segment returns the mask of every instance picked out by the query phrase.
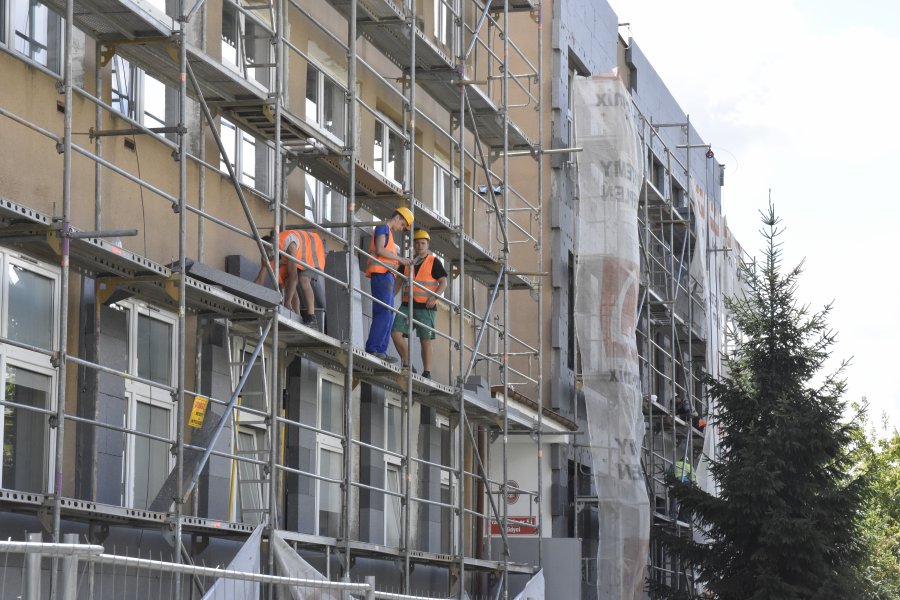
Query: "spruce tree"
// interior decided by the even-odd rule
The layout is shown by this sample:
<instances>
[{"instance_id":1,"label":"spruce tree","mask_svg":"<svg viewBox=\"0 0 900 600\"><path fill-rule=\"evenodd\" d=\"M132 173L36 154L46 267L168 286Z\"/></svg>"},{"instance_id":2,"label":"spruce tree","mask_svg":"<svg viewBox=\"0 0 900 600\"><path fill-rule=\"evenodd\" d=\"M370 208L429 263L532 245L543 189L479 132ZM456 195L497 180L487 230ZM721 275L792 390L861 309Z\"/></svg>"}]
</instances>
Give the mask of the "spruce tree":
<instances>
[{"instance_id":1,"label":"spruce tree","mask_svg":"<svg viewBox=\"0 0 900 600\"><path fill-rule=\"evenodd\" d=\"M836 339L828 324L830 305L816 313L800 303L795 295L803 264L786 270L783 264L780 223L771 204L762 215L764 252L760 262L743 265L745 293L726 302L735 323L729 332L734 348L724 359L724 377L706 382L716 406L715 423L721 436L718 456L709 457L710 471L719 486L717 497L691 485L670 480L674 493L707 537L705 543L668 537L669 548L691 563L699 581L706 586L708 597L730 600L854 599L864 597L854 572L862 549L857 537L865 487L861 478L851 475L853 442L857 424L846 422L842 368L815 384Z\"/></svg>"}]
</instances>

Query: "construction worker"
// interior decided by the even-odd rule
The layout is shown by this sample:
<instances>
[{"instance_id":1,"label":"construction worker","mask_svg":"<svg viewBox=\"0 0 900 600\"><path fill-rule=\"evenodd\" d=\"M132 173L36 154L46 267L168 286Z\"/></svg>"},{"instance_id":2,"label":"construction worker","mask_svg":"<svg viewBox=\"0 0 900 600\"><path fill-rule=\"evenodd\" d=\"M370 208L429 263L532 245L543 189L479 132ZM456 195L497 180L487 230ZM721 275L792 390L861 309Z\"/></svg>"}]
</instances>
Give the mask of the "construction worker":
<instances>
[{"instance_id":1,"label":"construction worker","mask_svg":"<svg viewBox=\"0 0 900 600\"><path fill-rule=\"evenodd\" d=\"M688 483L695 483L696 479L689 461L683 460L679 460L674 463L673 473L674 477L677 481ZM684 521L684 516L680 508L680 504L677 498L670 494L669 516L673 519Z\"/></svg>"},{"instance_id":2,"label":"construction worker","mask_svg":"<svg viewBox=\"0 0 900 600\"><path fill-rule=\"evenodd\" d=\"M430 236L426 230L416 230L413 245L414 255L412 265L414 281L414 287L412 296L413 306L413 318L416 322L415 331L420 341L423 367L423 377L431 378L432 350L432 341L435 337L434 326L436 313L437 297L443 293L447 286L447 274L442 262L429 250ZM395 294L402 286L403 290L400 314L395 318L391 335L404 367L409 365L408 345L404 338L409 337L408 314L410 298L409 287L406 283L407 268L402 266L400 270L405 276L395 282Z\"/></svg>"},{"instance_id":3,"label":"construction worker","mask_svg":"<svg viewBox=\"0 0 900 600\"><path fill-rule=\"evenodd\" d=\"M372 304L372 320L365 350L383 360L394 363L395 357L389 357L386 353L393 321L394 275L392 269L396 270L401 265L411 265L411 259L400 256L398 247L393 236L409 230L413 222L413 214L408 208L401 207L396 209L389 220L383 225L376 226L369 247L369 254L374 258L369 258L365 274L370 280L371 293L375 300Z\"/></svg>"},{"instance_id":4,"label":"construction worker","mask_svg":"<svg viewBox=\"0 0 900 600\"><path fill-rule=\"evenodd\" d=\"M292 261L289 257L293 257L317 269L324 268L325 258L324 245L320 236L315 232L288 229L279 234L278 249L285 255L279 261L278 285L283 289L283 305L296 313L301 314L300 298L297 289L298 283L306 311L302 314L303 324L317 329L318 325L315 315L315 300L310 278L305 265ZM255 282L261 285L266 281L267 270L264 258ZM274 267L274 247L267 251L269 263ZM261 238L265 242L273 246L273 238L271 234Z\"/></svg>"}]
</instances>

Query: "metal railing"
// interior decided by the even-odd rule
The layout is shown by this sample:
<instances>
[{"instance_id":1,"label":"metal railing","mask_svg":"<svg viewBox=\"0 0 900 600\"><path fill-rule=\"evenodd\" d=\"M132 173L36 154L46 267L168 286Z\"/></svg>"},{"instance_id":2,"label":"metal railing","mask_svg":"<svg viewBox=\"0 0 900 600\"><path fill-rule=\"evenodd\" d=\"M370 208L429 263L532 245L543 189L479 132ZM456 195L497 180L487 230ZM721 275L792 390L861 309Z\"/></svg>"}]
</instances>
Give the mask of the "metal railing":
<instances>
[{"instance_id":1,"label":"metal railing","mask_svg":"<svg viewBox=\"0 0 900 600\"><path fill-rule=\"evenodd\" d=\"M43 543L40 534L28 534L29 541L0 541L0 598L20 598L24 600L94 598L172 599L176 597L176 580L183 579L191 585L183 585L181 589L192 598L258 598L264 585L291 598L291 592L298 593L300 597L335 600L355 598L369 600L435 600L428 596L403 595L375 589L375 576L367 576L364 582L343 582L259 573L214 567L202 566L106 553L102 545L77 543L77 535L67 534L65 543ZM49 583L53 571L58 573L56 589L51 589Z\"/></svg>"}]
</instances>

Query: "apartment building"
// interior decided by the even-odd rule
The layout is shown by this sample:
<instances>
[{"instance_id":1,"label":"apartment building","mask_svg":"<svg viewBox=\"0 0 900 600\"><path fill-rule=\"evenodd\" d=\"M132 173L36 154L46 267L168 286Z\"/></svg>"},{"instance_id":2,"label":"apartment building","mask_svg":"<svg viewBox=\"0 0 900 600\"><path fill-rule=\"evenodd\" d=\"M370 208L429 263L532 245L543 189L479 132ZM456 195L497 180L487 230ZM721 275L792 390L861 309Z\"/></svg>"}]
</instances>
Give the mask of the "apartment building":
<instances>
[{"instance_id":1,"label":"apartment building","mask_svg":"<svg viewBox=\"0 0 900 600\"><path fill-rule=\"evenodd\" d=\"M285 541L299 559L330 579L375 577L379 589L444 597L515 595L538 573L565 597L611 597L598 555L604 510L586 412L575 322L578 252L578 156L572 87L578 77L617 68L632 98L645 166L638 214L642 259L636 336L645 427L642 464L654 527L690 528L669 514L663 475L679 458L697 462L713 439L690 421L708 412L699 376L716 372L724 320L721 280L731 277L736 252L721 215L722 170L634 41L620 37L616 15L604 2L511 0L148 1L144 0L0 1L0 139L5 140L0 168L0 363L4 465L0 481L0 530L16 540L36 531L49 541L73 533L112 552L178 562L228 564L257 529ZM409 368L364 351L375 300L364 272L372 258L371 231L402 206L414 214L413 230L399 242L406 253L415 230L425 230L450 277L435 317L431 377L424 378L418 339L412 335ZM289 229L318 234L327 249L325 264L301 264L312 279L318 323L311 327L281 305L273 275L296 260L278 251L269 267L262 235ZM691 587L690 574L653 544L647 558L650 578ZM207 590L173 577L177 595L200 598ZM270 271L267 285L254 284L260 269Z\"/></svg>"}]
</instances>

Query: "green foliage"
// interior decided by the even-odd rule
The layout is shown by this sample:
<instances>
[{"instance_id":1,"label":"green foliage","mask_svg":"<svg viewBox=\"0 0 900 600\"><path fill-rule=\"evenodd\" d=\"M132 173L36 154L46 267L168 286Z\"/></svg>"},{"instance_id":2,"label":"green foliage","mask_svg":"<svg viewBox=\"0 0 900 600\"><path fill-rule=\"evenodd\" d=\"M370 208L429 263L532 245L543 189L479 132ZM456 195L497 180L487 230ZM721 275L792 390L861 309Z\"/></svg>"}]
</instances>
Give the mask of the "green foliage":
<instances>
[{"instance_id":1,"label":"green foliage","mask_svg":"<svg viewBox=\"0 0 900 600\"><path fill-rule=\"evenodd\" d=\"M864 479L852 473L859 425L842 421L845 406L841 370L826 376L821 384L812 384L830 353L834 335L827 322L830 306L813 313L794 296L803 264L784 270L779 223L772 206L763 216L765 245L762 262L744 265L745 294L727 302L735 324L730 334L735 350L724 358L724 377L706 382L716 407L714 421L721 437L718 456L710 457L710 471L720 487L716 497L696 487L671 481L673 492L707 536L707 544L672 537L666 540L670 548L692 564L699 581L706 585L708 597L730 600L850 599L864 597L855 566L860 562L859 521L866 489Z\"/></svg>"},{"instance_id":2,"label":"green foliage","mask_svg":"<svg viewBox=\"0 0 900 600\"><path fill-rule=\"evenodd\" d=\"M900 600L900 432L895 430L888 435L878 438L873 434L861 444L857 468L860 473L864 474L870 485L870 492L863 517L862 538L867 550L862 564L859 569L861 577L869 583L871 590L871 598L877 600ZM883 434L889 433L885 426Z\"/></svg>"}]
</instances>

